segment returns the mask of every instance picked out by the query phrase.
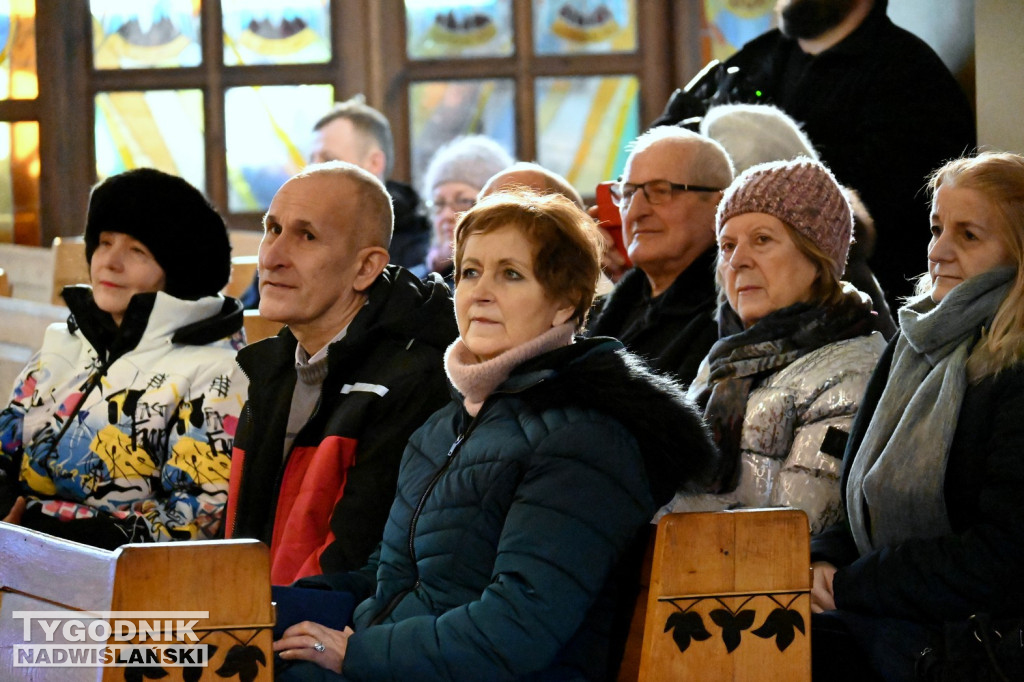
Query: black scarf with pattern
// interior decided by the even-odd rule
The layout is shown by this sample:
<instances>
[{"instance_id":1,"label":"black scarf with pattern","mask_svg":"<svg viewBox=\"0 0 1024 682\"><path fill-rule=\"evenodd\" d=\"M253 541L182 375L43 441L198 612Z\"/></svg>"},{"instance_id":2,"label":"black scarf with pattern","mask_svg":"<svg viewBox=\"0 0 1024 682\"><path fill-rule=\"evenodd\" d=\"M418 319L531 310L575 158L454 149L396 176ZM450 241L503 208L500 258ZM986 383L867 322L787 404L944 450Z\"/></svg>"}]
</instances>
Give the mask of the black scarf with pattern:
<instances>
[{"instance_id":1,"label":"black scarf with pattern","mask_svg":"<svg viewBox=\"0 0 1024 682\"><path fill-rule=\"evenodd\" d=\"M798 303L771 313L745 330L734 310L724 301L720 304L718 313L719 339L710 350L708 358L710 373L707 387L698 398L699 405L706 405L704 415L722 455L722 468L718 477L721 493L735 489L740 453L740 442L749 393L757 382L787 366L802 356L831 343L868 334L876 329L876 315L872 312L870 300L854 289L848 287L839 304L827 306L815 303Z\"/></svg>"}]
</instances>

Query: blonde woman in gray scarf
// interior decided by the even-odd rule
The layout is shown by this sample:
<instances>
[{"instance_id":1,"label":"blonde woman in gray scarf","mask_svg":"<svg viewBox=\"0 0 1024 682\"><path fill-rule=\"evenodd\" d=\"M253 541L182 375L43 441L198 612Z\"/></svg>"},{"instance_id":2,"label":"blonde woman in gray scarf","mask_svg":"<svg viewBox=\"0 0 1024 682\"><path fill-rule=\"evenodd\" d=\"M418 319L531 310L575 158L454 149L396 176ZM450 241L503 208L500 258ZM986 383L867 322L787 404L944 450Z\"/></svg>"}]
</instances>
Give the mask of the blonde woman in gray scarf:
<instances>
[{"instance_id":1,"label":"blonde woman in gray scarf","mask_svg":"<svg viewBox=\"0 0 1024 682\"><path fill-rule=\"evenodd\" d=\"M871 379L846 450L843 480L848 523L838 524L813 540L814 680L987 680L1024 679L1024 482L1024 162L1024 157L1008 153L984 153L951 161L934 173L929 182L932 203L928 271L920 280L918 294L899 311L900 333L889 345Z\"/></svg>"}]
</instances>

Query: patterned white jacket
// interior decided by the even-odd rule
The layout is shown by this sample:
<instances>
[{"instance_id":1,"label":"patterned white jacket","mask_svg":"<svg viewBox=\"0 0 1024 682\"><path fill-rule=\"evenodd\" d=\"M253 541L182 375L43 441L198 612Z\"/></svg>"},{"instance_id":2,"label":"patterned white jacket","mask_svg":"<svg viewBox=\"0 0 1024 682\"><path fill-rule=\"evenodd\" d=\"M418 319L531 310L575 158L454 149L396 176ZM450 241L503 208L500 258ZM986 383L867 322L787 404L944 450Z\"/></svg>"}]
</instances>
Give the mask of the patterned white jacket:
<instances>
[{"instance_id":1,"label":"patterned white jacket","mask_svg":"<svg viewBox=\"0 0 1024 682\"><path fill-rule=\"evenodd\" d=\"M0 414L0 493L0 503L10 504L12 495L23 494L30 500L25 525L97 546L128 542L211 538L219 534L226 502L233 436L249 383L234 362L240 342L241 306L237 301L218 296L188 302L163 293L135 295L119 329L95 307L89 287L69 287L64 293L73 314L68 323L54 324L47 330L42 347L17 379L11 400Z\"/></svg>"}]
</instances>

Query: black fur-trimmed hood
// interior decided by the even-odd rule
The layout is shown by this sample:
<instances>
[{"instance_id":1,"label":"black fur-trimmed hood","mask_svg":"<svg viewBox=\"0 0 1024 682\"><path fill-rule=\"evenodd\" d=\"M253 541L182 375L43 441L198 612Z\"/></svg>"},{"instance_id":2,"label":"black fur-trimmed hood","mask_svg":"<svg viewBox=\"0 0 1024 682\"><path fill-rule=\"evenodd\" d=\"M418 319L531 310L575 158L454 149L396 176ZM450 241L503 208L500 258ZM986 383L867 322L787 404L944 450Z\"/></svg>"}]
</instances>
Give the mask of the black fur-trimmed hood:
<instances>
[{"instance_id":1,"label":"black fur-trimmed hood","mask_svg":"<svg viewBox=\"0 0 1024 682\"><path fill-rule=\"evenodd\" d=\"M654 501L659 506L669 501L678 488L706 490L715 482L719 456L708 430L696 408L686 397L682 386L668 377L655 373L638 357L629 352L614 338L596 337L589 339L577 339L576 343L530 360L516 369L498 391L519 393L521 398L537 410L567 406L588 408L606 414L622 423L638 441L645 463Z\"/></svg>"}]
</instances>

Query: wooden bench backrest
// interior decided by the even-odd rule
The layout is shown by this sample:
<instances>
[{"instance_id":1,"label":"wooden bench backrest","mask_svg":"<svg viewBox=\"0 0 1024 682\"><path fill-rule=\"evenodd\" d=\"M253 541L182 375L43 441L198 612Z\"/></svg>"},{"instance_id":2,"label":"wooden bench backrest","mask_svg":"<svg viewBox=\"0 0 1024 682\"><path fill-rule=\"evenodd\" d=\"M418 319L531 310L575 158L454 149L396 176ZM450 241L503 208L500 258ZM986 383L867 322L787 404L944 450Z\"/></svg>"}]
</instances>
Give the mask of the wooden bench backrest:
<instances>
[{"instance_id":1,"label":"wooden bench backrest","mask_svg":"<svg viewBox=\"0 0 1024 682\"><path fill-rule=\"evenodd\" d=\"M60 294L64 286L79 284L88 284L90 280L89 266L86 260L84 239L80 237L55 237L51 246L54 252L52 300L53 305L66 305Z\"/></svg>"},{"instance_id":2,"label":"wooden bench backrest","mask_svg":"<svg viewBox=\"0 0 1024 682\"><path fill-rule=\"evenodd\" d=\"M808 520L803 512L791 508L702 513L669 514L658 522L641 658L640 682L672 680L788 682L810 682L810 573Z\"/></svg>"},{"instance_id":3,"label":"wooden bench backrest","mask_svg":"<svg viewBox=\"0 0 1024 682\"><path fill-rule=\"evenodd\" d=\"M251 283L257 268L257 256L253 255L240 255L231 257L231 272L229 282L222 291L223 295L239 298L247 290Z\"/></svg>"},{"instance_id":4,"label":"wooden bench backrest","mask_svg":"<svg viewBox=\"0 0 1024 682\"><path fill-rule=\"evenodd\" d=\"M273 679L271 642L274 616L270 592L268 547L255 540L238 540L127 545L111 553L0 522L0 680L45 680L105 682L124 681L126 668L36 668L14 667L13 652L15 645L24 644L23 619L14 619L13 611L110 611L209 612L192 630L204 645L212 645L210 660L200 679L218 679L215 674L231 651L233 660L248 646L250 654L263 659L256 680L269 682ZM183 667L167 667L165 681L183 680ZM44 643L42 629L32 628L31 644Z\"/></svg>"},{"instance_id":5,"label":"wooden bench backrest","mask_svg":"<svg viewBox=\"0 0 1024 682\"><path fill-rule=\"evenodd\" d=\"M268 337L276 335L284 325L282 323L269 320L260 316L258 310L246 310L244 313L244 326L247 343L251 344Z\"/></svg>"}]
</instances>

